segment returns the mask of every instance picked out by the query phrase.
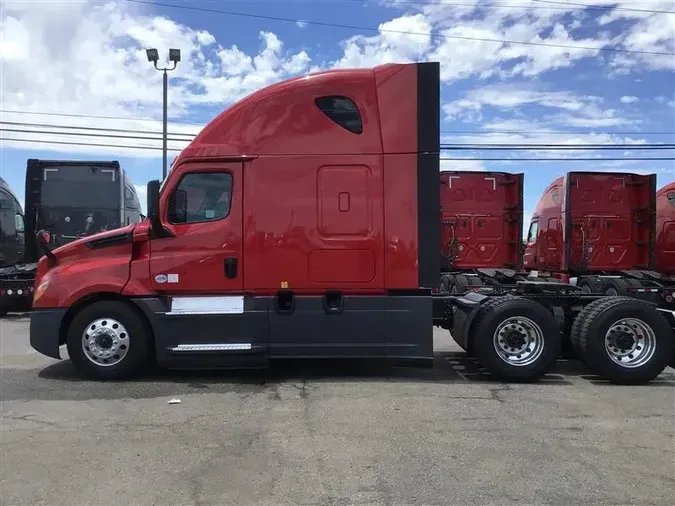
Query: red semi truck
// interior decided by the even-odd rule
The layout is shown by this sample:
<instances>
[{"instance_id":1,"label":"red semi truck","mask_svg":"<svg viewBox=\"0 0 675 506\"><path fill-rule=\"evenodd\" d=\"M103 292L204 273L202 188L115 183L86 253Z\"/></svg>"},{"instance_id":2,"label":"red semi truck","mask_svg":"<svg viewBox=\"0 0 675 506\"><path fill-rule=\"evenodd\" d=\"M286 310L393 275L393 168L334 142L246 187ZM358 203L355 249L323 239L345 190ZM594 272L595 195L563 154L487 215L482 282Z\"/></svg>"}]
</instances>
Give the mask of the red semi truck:
<instances>
[{"instance_id":1,"label":"red semi truck","mask_svg":"<svg viewBox=\"0 0 675 506\"><path fill-rule=\"evenodd\" d=\"M531 276L522 268L523 252L522 248L524 175L520 173L513 173L490 171L444 171L440 173L441 231L441 276L440 289L441 293L460 294L481 286L512 285ZM537 277L540 281L556 282L552 277Z\"/></svg>"},{"instance_id":2,"label":"red semi truck","mask_svg":"<svg viewBox=\"0 0 675 506\"><path fill-rule=\"evenodd\" d=\"M499 284L504 281L513 281L521 264L522 252L523 174L511 174L503 172L469 171L443 171L440 176L441 224L441 292L460 294L471 288L488 284Z\"/></svg>"},{"instance_id":3,"label":"red semi truck","mask_svg":"<svg viewBox=\"0 0 675 506\"><path fill-rule=\"evenodd\" d=\"M553 275L566 280L576 277L576 285L588 293L633 296L650 300L667 308L674 308L671 295L675 287L673 279L656 270L656 176L614 172L570 172L565 177L556 179L545 191L537 205L530 224L524 258L524 268L542 275Z\"/></svg>"},{"instance_id":4,"label":"red semi truck","mask_svg":"<svg viewBox=\"0 0 675 506\"><path fill-rule=\"evenodd\" d=\"M656 232L657 236L656 243L656 261L657 271L668 276L675 276L675 181L663 187L657 192L657 223ZM675 297L674 293L670 296Z\"/></svg>"},{"instance_id":5,"label":"red semi truck","mask_svg":"<svg viewBox=\"0 0 675 506\"><path fill-rule=\"evenodd\" d=\"M583 293L576 287L561 283L521 281L508 290L498 286L457 297L432 293L440 278L439 108L440 72L439 63L388 64L370 69L327 71L278 83L251 94L215 117L177 158L165 182L148 182L148 220L88 237L50 251L45 232L37 235L45 255L39 260L30 330L30 344L42 354L60 359L60 346L65 344L76 369L87 376L106 379L128 377L142 372L151 357L167 368L265 367L271 360L289 358L382 358L399 364L433 365L433 326L443 323L452 329L453 338L471 351L485 368L504 379L533 380L548 372L560 354L562 333L570 333L592 371L615 382L640 383L656 377L673 357L675 316L637 299Z\"/></svg>"}]
</instances>

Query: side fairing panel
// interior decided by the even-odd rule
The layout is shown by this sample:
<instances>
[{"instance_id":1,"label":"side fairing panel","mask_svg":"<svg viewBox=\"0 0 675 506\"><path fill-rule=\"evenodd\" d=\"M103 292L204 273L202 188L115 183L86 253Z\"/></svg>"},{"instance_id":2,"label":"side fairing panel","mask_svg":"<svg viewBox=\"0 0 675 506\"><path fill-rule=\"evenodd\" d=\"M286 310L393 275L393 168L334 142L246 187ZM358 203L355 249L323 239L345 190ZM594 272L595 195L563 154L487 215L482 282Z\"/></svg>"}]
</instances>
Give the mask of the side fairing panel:
<instances>
[{"instance_id":1,"label":"side fairing panel","mask_svg":"<svg viewBox=\"0 0 675 506\"><path fill-rule=\"evenodd\" d=\"M440 199L438 185L440 142L440 69L438 63L432 62L413 65L386 65L375 69L380 119L382 127L382 142L385 159L385 227L387 266L387 289L406 289L437 286L440 276L440 261L438 250L440 239ZM410 153L415 153L414 159L410 159Z\"/></svg>"}]
</instances>

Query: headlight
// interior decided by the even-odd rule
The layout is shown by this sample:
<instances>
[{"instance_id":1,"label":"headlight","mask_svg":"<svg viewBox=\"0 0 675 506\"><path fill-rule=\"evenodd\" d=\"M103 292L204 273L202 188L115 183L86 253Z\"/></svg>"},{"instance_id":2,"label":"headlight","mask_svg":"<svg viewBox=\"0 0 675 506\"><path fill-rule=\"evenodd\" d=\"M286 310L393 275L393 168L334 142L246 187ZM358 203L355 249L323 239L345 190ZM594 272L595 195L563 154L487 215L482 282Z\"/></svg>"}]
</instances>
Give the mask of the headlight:
<instances>
[{"instance_id":1,"label":"headlight","mask_svg":"<svg viewBox=\"0 0 675 506\"><path fill-rule=\"evenodd\" d=\"M49 285L50 281L49 279L42 281L35 290L33 298L33 302L39 299L45 292Z\"/></svg>"}]
</instances>

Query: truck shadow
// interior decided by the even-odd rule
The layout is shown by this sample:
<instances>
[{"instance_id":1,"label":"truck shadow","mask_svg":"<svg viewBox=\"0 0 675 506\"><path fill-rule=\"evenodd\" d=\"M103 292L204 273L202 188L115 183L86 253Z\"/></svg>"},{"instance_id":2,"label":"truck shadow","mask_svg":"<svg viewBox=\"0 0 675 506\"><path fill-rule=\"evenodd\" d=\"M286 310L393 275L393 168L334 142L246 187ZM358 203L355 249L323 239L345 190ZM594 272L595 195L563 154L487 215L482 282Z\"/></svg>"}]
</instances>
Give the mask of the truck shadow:
<instances>
[{"instance_id":1,"label":"truck shadow","mask_svg":"<svg viewBox=\"0 0 675 506\"><path fill-rule=\"evenodd\" d=\"M154 366L141 377L122 383L159 383L180 384L196 389L219 385L260 385L304 381L320 382L324 381L363 382L421 382L444 383L505 383L490 374L473 359L462 352L435 353L434 366L430 368L394 367L378 361L310 360L296 360L273 363L269 369L197 371L167 370ZM576 378L600 385L611 384L594 375L579 361L560 359L550 372L535 383L541 385L572 385ZM38 374L40 378L59 381L86 382L75 371L69 359L43 368ZM666 372L646 386L675 386L675 374Z\"/></svg>"}]
</instances>

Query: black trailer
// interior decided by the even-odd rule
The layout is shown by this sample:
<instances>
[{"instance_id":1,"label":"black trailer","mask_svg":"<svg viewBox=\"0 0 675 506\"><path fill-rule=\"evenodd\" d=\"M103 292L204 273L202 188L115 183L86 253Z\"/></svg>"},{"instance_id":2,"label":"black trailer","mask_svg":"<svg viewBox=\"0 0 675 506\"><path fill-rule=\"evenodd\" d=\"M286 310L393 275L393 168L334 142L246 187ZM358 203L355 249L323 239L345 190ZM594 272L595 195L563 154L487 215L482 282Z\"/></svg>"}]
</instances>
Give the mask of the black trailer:
<instances>
[{"instance_id":1,"label":"black trailer","mask_svg":"<svg viewBox=\"0 0 675 506\"><path fill-rule=\"evenodd\" d=\"M85 236L139 222L143 219L140 203L133 185L118 161L85 161L28 159L25 184L26 204L26 226L27 236L32 237L40 230L47 230L51 236L50 248L55 248ZM36 262L41 254L33 239L26 242L26 259Z\"/></svg>"}]
</instances>

